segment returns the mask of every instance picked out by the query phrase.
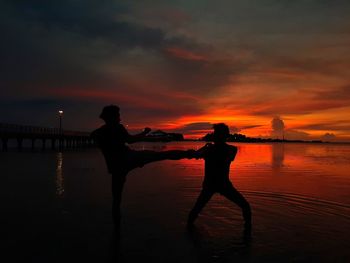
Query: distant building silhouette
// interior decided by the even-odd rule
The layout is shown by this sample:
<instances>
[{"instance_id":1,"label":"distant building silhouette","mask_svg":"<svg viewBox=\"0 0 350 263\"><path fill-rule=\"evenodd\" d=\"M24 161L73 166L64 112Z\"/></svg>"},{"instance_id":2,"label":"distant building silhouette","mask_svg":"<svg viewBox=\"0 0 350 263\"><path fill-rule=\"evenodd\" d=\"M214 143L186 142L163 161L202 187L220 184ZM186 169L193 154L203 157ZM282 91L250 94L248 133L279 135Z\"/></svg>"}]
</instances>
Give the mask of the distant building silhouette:
<instances>
[{"instance_id":1,"label":"distant building silhouette","mask_svg":"<svg viewBox=\"0 0 350 263\"><path fill-rule=\"evenodd\" d=\"M145 136L145 140L154 141L182 141L184 140L184 136L182 134L178 133L168 133L161 130L158 130L151 132Z\"/></svg>"}]
</instances>

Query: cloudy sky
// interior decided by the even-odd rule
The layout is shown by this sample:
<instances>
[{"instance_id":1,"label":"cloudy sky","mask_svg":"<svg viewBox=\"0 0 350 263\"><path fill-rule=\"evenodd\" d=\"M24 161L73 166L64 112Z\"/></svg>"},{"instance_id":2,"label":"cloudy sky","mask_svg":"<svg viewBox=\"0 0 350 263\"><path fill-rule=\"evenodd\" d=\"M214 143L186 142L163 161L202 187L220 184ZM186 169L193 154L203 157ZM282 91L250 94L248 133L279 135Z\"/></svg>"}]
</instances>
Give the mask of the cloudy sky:
<instances>
[{"instance_id":1,"label":"cloudy sky","mask_svg":"<svg viewBox=\"0 0 350 263\"><path fill-rule=\"evenodd\" d=\"M225 122L230 125L232 131L252 136L280 136L282 130L288 139L321 139L350 141L350 2L346 0L219 0L213 1L137 0L133 1L95 0L26 1L4 0L0 2L0 28L1 32L0 53L0 122L47 126L58 126L58 109L64 109L64 129L91 130L102 124L97 115L105 104L118 104L121 108L122 119L132 132L147 126L185 133L189 137L195 137L207 132L212 123Z\"/></svg>"}]
</instances>

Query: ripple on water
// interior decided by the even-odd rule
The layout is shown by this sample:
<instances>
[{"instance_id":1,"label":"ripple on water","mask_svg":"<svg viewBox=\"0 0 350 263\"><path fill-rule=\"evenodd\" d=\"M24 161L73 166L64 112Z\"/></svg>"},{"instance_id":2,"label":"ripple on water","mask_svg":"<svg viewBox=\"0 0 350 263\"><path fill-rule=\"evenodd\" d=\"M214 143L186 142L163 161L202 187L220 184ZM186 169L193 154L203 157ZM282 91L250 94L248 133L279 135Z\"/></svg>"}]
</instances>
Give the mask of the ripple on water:
<instances>
[{"instance_id":1,"label":"ripple on water","mask_svg":"<svg viewBox=\"0 0 350 263\"><path fill-rule=\"evenodd\" d=\"M329 201L291 193L281 193L250 191L243 192L254 205L254 228L258 247L271 251L276 250L287 254L294 253L309 254L316 258L322 258L327 250L327 256L337 258L349 258L349 249L348 245L350 240L349 236L350 232L350 206L347 204Z\"/></svg>"},{"instance_id":2,"label":"ripple on water","mask_svg":"<svg viewBox=\"0 0 350 263\"><path fill-rule=\"evenodd\" d=\"M272 209L281 209L284 211L288 211L300 213L311 214L318 216L331 215L344 218L345 219L350 220L350 205L342 203L324 200L298 194L288 193L265 192L257 191L243 191L245 195L249 196L252 201L257 207L257 209L261 209L262 211ZM269 206L265 205L269 203ZM264 201L266 203L261 203Z\"/></svg>"},{"instance_id":3,"label":"ripple on water","mask_svg":"<svg viewBox=\"0 0 350 263\"><path fill-rule=\"evenodd\" d=\"M255 191L242 191L243 195L251 202L253 214L253 226L252 239L249 250L254 250L254 257L266 260L277 260L296 261L319 260L323 263L333 259L340 261L350 258L349 246L350 240L350 205L342 203L328 201L298 194ZM235 248L240 253L240 247L248 248L243 242L242 232L243 228L243 222L240 210L225 199L217 195L208 204L203 211L197 223L202 234L202 246L209 250L214 254L220 257L231 257L230 251ZM193 199L197 197L192 191L197 189L191 188L192 194L188 193L185 197Z\"/></svg>"}]
</instances>

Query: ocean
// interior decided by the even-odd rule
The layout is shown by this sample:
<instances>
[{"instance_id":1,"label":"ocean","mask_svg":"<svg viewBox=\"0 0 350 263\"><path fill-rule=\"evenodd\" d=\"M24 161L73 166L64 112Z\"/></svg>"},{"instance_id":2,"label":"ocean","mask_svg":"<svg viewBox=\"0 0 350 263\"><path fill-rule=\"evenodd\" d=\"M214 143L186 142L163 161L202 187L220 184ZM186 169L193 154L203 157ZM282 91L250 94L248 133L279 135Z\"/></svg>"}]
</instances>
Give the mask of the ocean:
<instances>
[{"instance_id":1,"label":"ocean","mask_svg":"<svg viewBox=\"0 0 350 263\"><path fill-rule=\"evenodd\" d=\"M62 152L48 151L11 150L0 153L1 189L1 213L3 248L8 259L4 262L167 262L350 262L350 144L305 143L234 143L238 148L238 153L230 169L230 178L233 184L246 198L252 207L253 225L251 238L247 240L243 233L243 221L240 210L237 206L218 194L211 199L197 220L195 229L188 231L186 227L187 216L201 190L204 168L203 160L189 159L161 161L133 170L128 176L123 195L122 206L122 229L119 239L114 236L111 212L111 179L106 169L103 157L98 149L67 150ZM135 149L149 149L158 151L176 149L199 149L205 142L136 143L130 146Z\"/></svg>"}]
</instances>

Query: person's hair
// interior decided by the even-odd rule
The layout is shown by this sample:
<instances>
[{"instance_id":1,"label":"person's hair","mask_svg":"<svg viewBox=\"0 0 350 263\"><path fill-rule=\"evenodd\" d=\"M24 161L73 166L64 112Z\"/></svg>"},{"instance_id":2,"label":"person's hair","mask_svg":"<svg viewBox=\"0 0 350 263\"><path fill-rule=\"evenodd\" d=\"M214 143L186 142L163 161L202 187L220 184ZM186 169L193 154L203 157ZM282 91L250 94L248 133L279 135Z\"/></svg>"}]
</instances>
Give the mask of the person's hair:
<instances>
[{"instance_id":1,"label":"person's hair","mask_svg":"<svg viewBox=\"0 0 350 263\"><path fill-rule=\"evenodd\" d=\"M213 125L214 132L218 137L223 139L227 139L230 134L229 127L224 123L218 123Z\"/></svg>"},{"instance_id":2,"label":"person's hair","mask_svg":"<svg viewBox=\"0 0 350 263\"><path fill-rule=\"evenodd\" d=\"M99 117L105 121L112 120L119 114L120 108L118 106L114 105L109 105L104 107Z\"/></svg>"}]
</instances>

